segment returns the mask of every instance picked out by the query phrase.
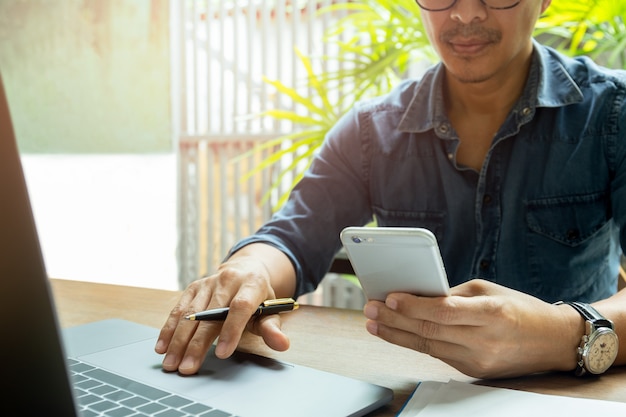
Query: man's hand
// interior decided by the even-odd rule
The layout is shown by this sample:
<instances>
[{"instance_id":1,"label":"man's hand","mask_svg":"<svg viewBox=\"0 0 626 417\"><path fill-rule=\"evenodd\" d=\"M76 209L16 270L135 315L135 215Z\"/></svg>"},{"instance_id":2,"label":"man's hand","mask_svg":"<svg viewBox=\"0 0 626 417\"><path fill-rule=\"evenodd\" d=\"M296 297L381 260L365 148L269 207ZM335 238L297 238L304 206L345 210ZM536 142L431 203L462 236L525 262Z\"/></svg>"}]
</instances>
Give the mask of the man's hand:
<instances>
[{"instance_id":1,"label":"man's hand","mask_svg":"<svg viewBox=\"0 0 626 417\"><path fill-rule=\"evenodd\" d=\"M576 365L576 348L585 329L581 316L568 306L555 306L528 295L482 280L474 280L452 288L450 297L422 297L398 293L390 294L384 303L376 301L368 302L363 310L368 320L366 327L370 333L392 343L416 350L440 359L468 375L480 378L510 377L537 372L555 370L573 370Z\"/></svg>"},{"instance_id":2,"label":"man's hand","mask_svg":"<svg viewBox=\"0 0 626 417\"><path fill-rule=\"evenodd\" d=\"M251 320L252 315L264 300L277 298L273 285L272 274L268 268L268 260L278 260L273 265L275 270L280 271L280 267L285 265L282 253L268 246L256 244L244 248L229 260L222 264L215 274L193 282L183 293L177 305L171 312L159 335L155 348L156 353L165 354L162 365L165 371L177 371L183 374L193 374L197 372L213 342L218 339L215 351L217 358L227 358L234 352L246 328L262 337L268 346L280 352L289 348L289 339L281 330L281 321L279 315L264 316ZM226 306L230 307L229 314L224 322L198 321L185 320L186 315L196 312ZM254 246L257 250L256 255L252 255Z\"/></svg>"}]
</instances>

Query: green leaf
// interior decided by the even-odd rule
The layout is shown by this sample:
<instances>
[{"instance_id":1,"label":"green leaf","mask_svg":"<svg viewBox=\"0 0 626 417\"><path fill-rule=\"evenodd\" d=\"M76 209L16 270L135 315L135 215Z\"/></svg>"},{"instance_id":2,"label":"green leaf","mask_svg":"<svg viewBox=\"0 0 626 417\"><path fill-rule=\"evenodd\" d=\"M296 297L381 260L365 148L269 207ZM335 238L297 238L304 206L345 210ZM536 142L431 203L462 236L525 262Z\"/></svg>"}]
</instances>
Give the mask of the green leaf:
<instances>
[{"instance_id":1,"label":"green leaf","mask_svg":"<svg viewBox=\"0 0 626 417\"><path fill-rule=\"evenodd\" d=\"M320 110L310 98L307 98L298 93L294 88L290 88L284 85L282 82L278 81L269 80L265 77L262 77L264 81L269 84L276 88L278 92L288 96L294 103L300 104L307 108L310 111L324 116L323 112Z\"/></svg>"}]
</instances>

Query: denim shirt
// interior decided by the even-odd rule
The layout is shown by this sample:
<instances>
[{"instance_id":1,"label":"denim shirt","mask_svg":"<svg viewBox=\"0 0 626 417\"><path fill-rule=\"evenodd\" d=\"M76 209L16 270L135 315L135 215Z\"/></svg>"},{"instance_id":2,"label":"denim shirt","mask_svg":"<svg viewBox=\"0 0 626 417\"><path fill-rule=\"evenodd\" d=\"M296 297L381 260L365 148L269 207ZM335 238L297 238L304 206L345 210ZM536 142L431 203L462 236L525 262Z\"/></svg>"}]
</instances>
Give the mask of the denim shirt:
<instances>
[{"instance_id":1,"label":"denim shirt","mask_svg":"<svg viewBox=\"0 0 626 417\"><path fill-rule=\"evenodd\" d=\"M366 224L374 218L379 226L423 227L432 230L438 241L451 286L476 278L482 278L538 297L546 301L571 300L590 302L615 294L620 253L626 246L626 72L601 68L586 58L571 59L535 42L532 64L524 91L494 138L480 173L455 161L459 139L445 112L442 84L445 70L440 63L432 68L419 80L405 80L388 95L358 103L332 128L305 177L295 187L288 202L256 234L238 243L230 253L249 243L262 241L281 249L291 260L297 272L297 295L314 290L327 271L336 252L340 249L339 233L345 226Z\"/></svg>"}]
</instances>

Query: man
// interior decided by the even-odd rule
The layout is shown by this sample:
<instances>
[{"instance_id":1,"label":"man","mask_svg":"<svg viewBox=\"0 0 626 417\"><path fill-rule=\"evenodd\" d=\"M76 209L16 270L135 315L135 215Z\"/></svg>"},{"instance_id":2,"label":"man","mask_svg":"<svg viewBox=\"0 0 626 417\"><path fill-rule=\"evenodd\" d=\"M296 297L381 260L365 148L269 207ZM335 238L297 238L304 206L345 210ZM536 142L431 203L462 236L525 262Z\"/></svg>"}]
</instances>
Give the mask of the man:
<instances>
[{"instance_id":1,"label":"man","mask_svg":"<svg viewBox=\"0 0 626 417\"><path fill-rule=\"evenodd\" d=\"M506 377L551 370L597 372L579 363L577 349L586 330L583 317L571 305L554 303L561 300L593 303L597 310L615 324L614 333L626 341L626 291L615 294L619 252L626 248L626 79L622 72L601 69L587 59L571 60L532 41L533 26L551 0L418 0L428 37L443 61L418 80L406 80L387 96L359 104L333 128L308 174L296 187L285 207L253 236L239 243L214 275L190 284L162 329L155 351L164 354L163 369L189 374L197 371L210 345L219 336L216 355L223 358L232 354L246 326L263 337L269 347L280 351L289 348L289 338L281 332L279 315L250 321L251 314L264 299L299 295L315 288L339 247L339 233L344 226L365 224L374 217L380 226L411 226L428 228L437 236L452 288L451 297L424 298L408 294L392 294L383 302L366 303L367 331L388 341L437 357L467 374L478 377ZM232 308L225 322L193 324L180 319L185 313L228 305ZM614 364L626 364L626 343L621 344Z\"/></svg>"}]
</instances>

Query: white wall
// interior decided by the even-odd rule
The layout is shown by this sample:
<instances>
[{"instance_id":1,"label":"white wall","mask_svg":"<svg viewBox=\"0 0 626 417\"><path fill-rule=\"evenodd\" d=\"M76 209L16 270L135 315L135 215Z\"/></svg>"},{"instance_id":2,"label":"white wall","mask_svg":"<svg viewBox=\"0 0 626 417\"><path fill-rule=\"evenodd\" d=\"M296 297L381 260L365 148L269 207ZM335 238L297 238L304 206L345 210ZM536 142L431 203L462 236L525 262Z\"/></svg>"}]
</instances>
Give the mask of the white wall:
<instances>
[{"instance_id":1,"label":"white wall","mask_svg":"<svg viewBox=\"0 0 626 417\"><path fill-rule=\"evenodd\" d=\"M50 277L168 289L177 289L176 246L176 163L174 154L151 155L23 155L22 160L48 274Z\"/></svg>"}]
</instances>

